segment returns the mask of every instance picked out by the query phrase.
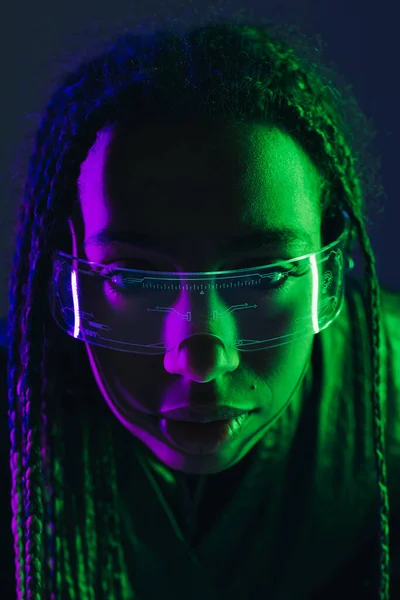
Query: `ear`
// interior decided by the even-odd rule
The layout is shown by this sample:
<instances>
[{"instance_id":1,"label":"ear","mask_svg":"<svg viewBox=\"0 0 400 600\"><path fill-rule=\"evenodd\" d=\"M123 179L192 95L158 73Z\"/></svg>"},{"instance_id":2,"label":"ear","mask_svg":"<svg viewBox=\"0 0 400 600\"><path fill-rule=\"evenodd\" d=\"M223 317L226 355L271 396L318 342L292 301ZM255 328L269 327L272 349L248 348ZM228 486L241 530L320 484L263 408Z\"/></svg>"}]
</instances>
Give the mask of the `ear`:
<instances>
[{"instance_id":1,"label":"ear","mask_svg":"<svg viewBox=\"0 0 400 600\"><path fill-rule=\"evenodd\" d=\"M343 216L340 210L336 209L333 213L330 209L322 222L321 230L322 240L322 245L325 246L333 242L342 234L344 229ZM354 261L351 256L353 252L354 246L356 239L356 232L351 223L350 226L350 230L344 252L344 262L346 266L346 271L351 271L354 267Z\"/></svg>"}]
</instances>

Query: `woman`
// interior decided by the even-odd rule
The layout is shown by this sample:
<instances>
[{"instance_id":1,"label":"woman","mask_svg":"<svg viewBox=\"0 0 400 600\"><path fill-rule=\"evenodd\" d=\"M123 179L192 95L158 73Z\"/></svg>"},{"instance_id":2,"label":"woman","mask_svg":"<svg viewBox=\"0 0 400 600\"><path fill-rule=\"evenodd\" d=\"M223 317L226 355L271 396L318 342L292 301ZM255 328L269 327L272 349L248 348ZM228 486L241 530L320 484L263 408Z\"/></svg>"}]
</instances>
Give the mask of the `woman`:
<instances>
[{"instance_id":1,"label":"woman","mask_svg":"<svg viewBox=\"0 0 400 600\"><path fill-rule=\"evenodd\" d=\"M10 285L8 388L11 465L12 522L17 598L214 598L304 598L389 597L389 532L389 500L398 501L391 469L398 467L395 431L399 396L393 375L400 362L398 338L400 295L379 288L374 257L366 230L365 201L370 165L350 139L357 139L356 130L370 131L353 98L344 99L310 61L301 60L272 26L208 25L181 36L168 30L147 36L126 35L109 51L70 74L52 98L38 132L27 179ZM357 238L365 258L365 280L350 277L352 242ZM343 117L346 107L355 119L351 130Z\"/></svg>"}]
</instances>

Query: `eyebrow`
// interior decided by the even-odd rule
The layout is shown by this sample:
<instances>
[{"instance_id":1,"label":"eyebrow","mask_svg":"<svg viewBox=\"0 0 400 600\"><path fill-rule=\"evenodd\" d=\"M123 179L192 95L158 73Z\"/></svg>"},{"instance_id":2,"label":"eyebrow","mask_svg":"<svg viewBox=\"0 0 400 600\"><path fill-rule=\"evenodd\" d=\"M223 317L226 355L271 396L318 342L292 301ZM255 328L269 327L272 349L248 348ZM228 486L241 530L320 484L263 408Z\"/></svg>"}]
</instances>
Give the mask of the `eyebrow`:
<instances>
[{"instance_id":1,"label":"eyebrow","mask_svg":"<svg viewBox=\"0 0 400 600\"><path fill-rule=\"evenodd\" d=\"M286 228L259 230L242 236L238 236L226 243L220 244L220 247L224 252L254 250L265 246L290 245L313 245L313 240L311 234L304 230L297 228ZM138 248L142 247L166 251L166 247L156 238L147 234L140 233L130 230L117 231L107 227L99 231L85 240L84 244L85 248L90 245L105 246L122 245L126 245Z\"/></svg>"}]
</instances>

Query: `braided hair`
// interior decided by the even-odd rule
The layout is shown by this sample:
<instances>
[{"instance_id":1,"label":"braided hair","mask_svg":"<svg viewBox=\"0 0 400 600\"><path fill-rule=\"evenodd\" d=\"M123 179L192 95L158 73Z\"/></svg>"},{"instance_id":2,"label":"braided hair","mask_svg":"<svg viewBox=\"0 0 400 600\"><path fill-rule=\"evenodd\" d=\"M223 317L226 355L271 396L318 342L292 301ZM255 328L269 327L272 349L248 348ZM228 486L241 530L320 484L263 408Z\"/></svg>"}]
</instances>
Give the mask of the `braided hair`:
<instances>
[{"instance_id":1,"label":"braided hair","mask_svg":"<svg viewBox=\"0 0 400 600\"><path fill-rule=\"evenodd\" d=\"M60 245L68 246L67 221L77 201L77 183L80 167L102 127L123 122L176 122L204 117L230 123L256 119L283 127L302 144L323 176L324 190L320 202L323 216L340 205L349 213L353 227L353 239L357 239L364 256L373 379L371 393L374 422L374 442L379 492L380 538L380 600L389 599L389 513L382 406L384 402L380 360L381 329L380 316L380 294L374 257L367 231L366 199L371 192L382 193L367 148L375 133L354 99L350 87L333 83L335 72L313 56L322 48L311 48L305 36L265 21L262 25L213 22L181 34L169 28L149 34L124 33L109 49L67 75L51 98L35 138L17 224L16 244L9 290L8 410L10 437L11 496L17 600L64 599L135 599L134 582L129 580L120 541L114 437L108 418L89 428L82 419L68 421L69 410L75 401L82 409L91 388L85 360L74 340L58 332L51 316L45 291L52 275L52 254ZM73 444L81 444L82 468L68 469L67 437L63 433L78 424L81 429ZM101 484L106 471L108 484L106 491ZM76 361L66 369L69 360Z\"/></svg>"}]
</instances>

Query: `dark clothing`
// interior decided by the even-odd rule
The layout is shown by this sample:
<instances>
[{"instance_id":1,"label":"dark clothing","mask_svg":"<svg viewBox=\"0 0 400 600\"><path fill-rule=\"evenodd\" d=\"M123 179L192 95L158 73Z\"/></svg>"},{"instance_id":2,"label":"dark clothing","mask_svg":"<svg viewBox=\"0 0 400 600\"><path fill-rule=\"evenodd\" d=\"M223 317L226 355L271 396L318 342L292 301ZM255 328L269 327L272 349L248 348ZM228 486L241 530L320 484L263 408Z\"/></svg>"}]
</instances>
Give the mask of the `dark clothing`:
<instances>
[{"instance_id":1,"label":"dark clothing","mask_svg":"<svg viewBox=\"0 0 400 600\"><path fill-rule=\"evenodd\" d=\"M315 337L311 368L308 374L303 402L297 407L290 406L273 427L242 461L224 473L202 477L189 477L167 469L137 440L132 441L136 454L119 447L117 467L126 562L132 574L131 583L138 600L169 598L176 600L236 600L266 598L273 600L352 600L359 597L365 600L378 600L378 504L372 426L370 346L364 284L349 276L344 307L335 322ZM384 362L384 377L387 387L387 458L391 515L391 599L400 597L400 294L382 289L383 323L388 349ZM0 589L12 590L4 599L15 598L12 542L10 529L8 446L2 439L4 493L2 523L2 556ZM195 511L191 488L202 483L204 487ZM2 414L6 424L7 407L4 401ZM1 375L5 381L5 365L3 360ZM129 479L124 470L129 462Z\"/></svg>"}]
</instances>

